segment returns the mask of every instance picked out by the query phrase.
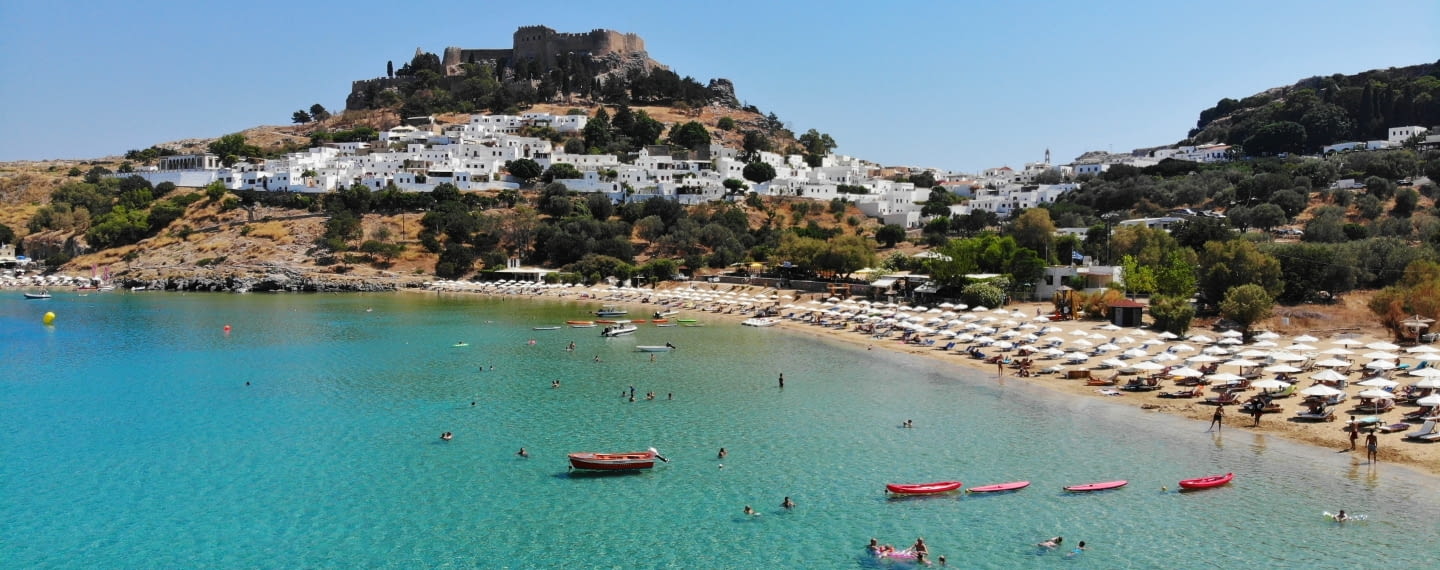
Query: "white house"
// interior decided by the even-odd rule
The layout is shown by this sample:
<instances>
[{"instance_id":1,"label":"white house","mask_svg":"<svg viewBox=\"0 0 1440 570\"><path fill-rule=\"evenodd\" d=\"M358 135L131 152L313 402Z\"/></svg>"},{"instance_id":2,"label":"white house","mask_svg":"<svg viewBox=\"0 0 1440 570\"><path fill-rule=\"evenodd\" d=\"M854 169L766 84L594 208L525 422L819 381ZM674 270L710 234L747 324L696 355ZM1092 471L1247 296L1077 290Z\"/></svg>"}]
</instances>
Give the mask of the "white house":
<instances>
[{"instance_id":1,"label":"white house","mask_svg":"<svg viewBox=\"0 0 1440 570\"><path fill-rule=\"evenodd\" d=\"M1398 127L1392 127L1388 129L1388 141L1394 143L1402 143L1411 138L1418 135L1423 135L1428 132L1428 128L1417 126L1402 126Z\"/></svg>"},{"instance_id":2,"label":"white house","mask_svg":"<svg viewBox=\"0 0 1440 570\"><path fill-rule=\"evenodd\" d=\"M1185 221L1185 218L1177 217L1158 217L1154 218L1140 218L1121 221L1116 225L1125 226L1131 226L1142 225L1151 229L1161 229L1167 232L1180 223Z\"/></svg>"},{"instance_id":3,"label":"white house","mask_svg":"<svg viewBox=\"0 0 1440 570\"><path fill-rule=\"evenodd\" d=\"M1081 265L1063 265L1046 267L1035 289L1035 299L1042 301L1051 299L1056 292L1069 281L1071 287L1088 293L1102 290L1112 287L1123 287L1123 267L1091 265L1091 260L1087 257Z\"/></svg>"}]
</instances>

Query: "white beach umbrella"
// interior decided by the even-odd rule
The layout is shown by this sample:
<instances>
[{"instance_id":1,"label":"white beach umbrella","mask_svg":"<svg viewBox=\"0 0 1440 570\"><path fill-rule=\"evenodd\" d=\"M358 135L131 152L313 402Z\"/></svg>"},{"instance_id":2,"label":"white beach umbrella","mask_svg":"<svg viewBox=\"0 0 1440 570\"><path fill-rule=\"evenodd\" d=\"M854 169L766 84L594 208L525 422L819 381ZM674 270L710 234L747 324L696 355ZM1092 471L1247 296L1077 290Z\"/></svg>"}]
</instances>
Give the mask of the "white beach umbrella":
<instances>
[{"instance_id":1,"label":"white beach umbrella","mask_svg":"<svg viewBox=\"0 0 1440 570\"><path fill-rule=\"evenodd\" d=\"M975 342L980 343L993 343L997 340L989 336L980 336L975 339Z\"/></svg>"},{"instance_id":2,"label":"white beach umbrella","mask_svg":"<svg viewBox=\"0 0 1440 570\"><path fill-rule=\"evenodd\" d=\"M1147 339L1140 344L1146 347L1158 345L1163 345L1164 341L1160 339L1153 338Z\"/></svg>"},{"instance_id":3,"label":"white beach umbrella","mask_svg":"<svg viewBox=\"0 0 1440 570\"><path fill-rule=\"evenodd\" d=\"M1381 351L1373 351L1362 355L1363 358L1374 360L1397 360L1401 357L1397 354Z\"/></svg>"},{"instance_id":4,"label":"white beach umbrella","mask_svg":"<svg viewBox=\"0 0 1440 570\"><path fill-rule=\"evenodd\" d=\"M1248 358L1262 358L1270 356L1271 352L1254 349L1250 349L1238 353L1237 356Z\"/></svg>"},{"instance_id":5,"label":"white beach umbrella","mask_svg":"<svg viewBox=\"0 0 1440 570\"><path fill-rule=\"evenodd\" d=\"M1014 310L1010 315L1018 319L1023 319L1028 316L1023 312L1018 310Z\"/></svg>"},{"instance_id":6,"label":"white beach umbrella","mask_svg":"<svg viewBox=\"0 0 1440 570\"><path fill-rule=\"evenodd\" d=\"M1117 350L1119 349L1119 346L1108 342L1095 347L1096 350L1106 352Z\"/></svg>"},{"instance_id":7,"label":"white beach umbrella","mask_svg":"<svg viewBox=\"0 0 1440 570\"><path fill-rule=\"evenodd\" d=\"M1128 365L1119 359L1113 358L1102 360L1101 364L1111 367L1116 368L1124 368Z\"/></svg>"},{"instance_id":8,"label":"white beach umbrella","mask_svg":"<svg viewBox=\"0 0 1440 570\"><path fill-rule=\"evenodd\" d=\"M1042 337L1040 340L1047 343L1064 343L1065 339L1063 337L1053 336Z\"/></svg>"},{"instance_id":9,"label":"white beach umbrella","mask_svg":"<svg viewBox=\"0 0 1440 570\"><path fill-rule=\"evenodd\" d=\"M1053 334L1063 332L1062 328L1054 326L1048 326L1041 329L1041 334Z\"/></svg>"},{"instance_id":10,"label":"white beach umbrella","mask_svg":"<svg viewBox=\"0 0 1440 570\"><path fill-rule=\"evenodd\" d=\"M1296 373L1301 372L1301 369L1287 364L1280 364L1267 367L1263 369L1264 372L1273 374L1284 373Z\"/></svg>"},{"instance_id":11,"label":"white beach umbrella","mask_svg":"<svg viewBox=\"0 0 1440 570\"><path fill-rule=\"evenodd\" d=\"M1325 367L1344 367L1349 366L1352 364L1344 360L1336 359L1327 359L1321 360L1315 363L1316 366Z\"/></svg>"},{"instance_id":12,"label":"white beach umbrella","mask_svg":"<svg viewBox=\"0 0 1440 570\"><path fill-rule=\"evenodd\" d=\"M986 307L982 306L976 306L972 308L969 310L972 312L983 312L988 310Z\"/></svg>"},{"instance_id":13,"label":"white beach umbrella","mask_svg":"<svg viewBox=\"0 0 1440 570\"><path fill-rule=\"evenodd\" d=\"M1206 354L1217 355L1226 355L1230 354L1230 350L1220 346L1210 345L1201 351Z\"/></svg>"},{"instance_id":14,"label":"white beach umbrella","mask_svg":"<svg viewBox=\"0 0 1440 570\"><path fill-rule=\"evenodd\" d=\"M1051 357L1059 357L1065 355L1065 351L1057 348L1048 348L1040 352Z\"/></svg>"},{"instance_id":15,"label":"white beach umbrella","mask_svg":"<svg viewBox=\"0 0 1440 570\"><path fill-rule=\"evenodd\" d=\"M1115 331L1120 330L1122 328L1112 323L1101 326L1097 328L1101 330L1110 331Z\"/></svg>"},{"instance_id":16,"label":"white beach umbrella","mask_svg":"<svg viewBox=\"0 0 1440 570\"><path fill-rule=\"evenodd\" d=\"M1032 320L1037 321L1048 321L1050 317L1048 316L1050 315L1041 314L1043 315L1038 315L1033 317Z\"/></svg>"},{"instance_id":17,"label":"white beach umbrella","mask_svg":"<svg viewBox=\"0 0 1440 570\"><path fill-rule=\"evenodd\" d=\"M956 336L955 339L958 342L964 342L966 343L973 342L975 339L974 335L969 333L963 333Z\"/></svg>"},{"instance_id":18,"label":"white beach umbrella","mask_svg":"<svg viewBox=\"0 0 1440 570\"><path fill-rule=\"evenodd\" d=\"M1186 362L1193 363L1205 363L1216 362L1220 360L1218 357L1206 354L1201 354L1186 359Z\"/></svg>"},{"instance_id":19,"label":"white beach umbrella","mask_svg":"<svg viewBox=\"0 0 1440 570\"><path fill-rule=\"evenodd\" d=\"M992 310L993 313L1000 314L1008 314L1010 310L1002 308L997 308Z\"/></svg>"},{"instance_id":20,"label":"white beach umbrella","mask_svg":"<svg viewBox=\"0 0 1440 570\"><path fill-rule=\"evenodd\" d=\"M999 334L999 338L1006 339L1012 339L1021 334L1017 331L1006 331Z\"/></svg>"},{"instance_id":21,"label":"white beach umbrella","mask_svg":"<svg viewBox=\"0 0 1440 570\"><path fill-rule=\"evenodd\" d=\"M1423 406L1440 406L1440 394L1432 394L1432 395L1421 398L1416 401L1416 404Z\"/></svg>"},{"instance_id":22,"label":"white beach umbrella","mask_svg":"<svg viewBox=\"0 0 1440 570\"><path fill-rule=\"evenodd\" d=\"M1272 379L1264 379L1252 383L1251 385L1256 388L1263 390L1280 389L1288 388L1290 384L1283 381Z\"/></svg>"},{"instance_id":23,"label":"white beach umbrella","mask_svg":"<svg viewBox=\"0 0 1440 570\"><path fill-rule=\"evenodd\" d=\"M1084 338L1090 334L1088 332L1081 330L1074 330L1069 333L1073 336Z\"/></svg>"},{"instance_id":24,"label":"white beach umbrella","mask_svg":"<svg viewBox=\"0 0 1440 570\"><path fill-rule=\"evenodd\" d=\"M1152 360L1159 362L1166 362L1174 360L1178 360L1180 357L1176 354L1168 352L1163 352L1154 356Z\"/></svg>"},{"instance_id":25,"label":"white beach umbrella","mask_svg":"<svg viewBox=\"0 0 1440 570\"><path fill-rule=\"evenodd\" d=\"M1280 335L1276 333L1270 331L1266 331L1255 336L1256 339L1261 340L1270 340L1280 338Z\"/></svg>"},{"instance_id":26,"label":"white beach umbrella","mask_svg":"<svg viewBox=\"0 0 1440 570\"><path fill-rule=\"evenodd\" d=\"M1407 373L1411 376L1424 377L1428 378L1440 377L1440 369L1428 367L1423 369L1412 370Z\"/></svg>"},{"instance_id":27,"label":"white beach umbrella","mask_svg":"<svg viewBox=\"0 0 1440 570\"><path fill-rule=\"evenodd\" d=\"M1087 354L1079 352L1068 353L1064 358L1068 361L1084 361L1090 358Z\"/></svg>"},{"instance_id":28,"label":"white beach umbrella","mask_svg":"<svg viewBox=\"0 0 1440 570\"><path fill-rule=\"evenodd\" d=\"M1095 340L1106 341L1107 336L1102 334L1096 333L1091 333L1086 337Z\"/></svg>"},{"instance_id":29,"label":"white beach umbrella","mask_svg":"<svg viewBox=\"0 0 1440 570\"><path fill-rule=\"evenodd\" d=\"M1164 369L1165 365L1150 361L1143 361L1132 365L1132 368L1136 370L1147 371L1156 371Z\"/></svg>"},{"instance_id":30,"label":"white beach umbrella","mask_svg":"<svg viewBox=\"0 0 1440 570\"><path fill-rule=\"evenodd\" d=\"M1196 349L1191 345L1181 343L1183 344L1177 344L1168 349L1168 351L1177 353L1184 352L1192 352Z\"/></svg>"},{"instance_id":31,"label":"white beach umbrella","mask_svg":"<svg viewBox=\"0 0 1440 570\"><path fill-rule=\"evenodd\" d=\"M1036 325L1027 323L1019 326L1016 330L1029 331L1033 330L1037 330L1040 328Z\"/></svg>"},{"instance_id":32,"label":"white beach umbrella","mask_svg":"<svg viewBox=\"0 0 1440 570\"><path fill-rule=\"evenodd\" d=\"M1122 336L1115 340L1115 344L1127 344L1134 343L1135 339L1129 336Z\"/></svg>"},{"instance_id":33,"label":"white beach umbrella","mask_svg":"<svg viewBox=\"0 0 1440 570\"><path fill-rule=\"evenodd\" d=\"M1275 342L1265 340L1263 341L1256 342L1250 345L1254 347L1265 348L1271 348L1279 346Z\"/></svg>"},{"instance_id":34,"label":"white beach umbrella","mask_svg":"<svg viewBox=\"0 0 1440 570\"><path fill-rule=\"evenodd\" d=\"M1330 341L1332 344L1336 344L1347 347L1364 345L1365 341L1351 337L1347 337L1345 338L1341 338Z\"/></svg>"},{"instance_id":35,"label":"white beach umbrella","mask_svg":"<svg viewBox=\"0 0 1440 570\"><path fill-rule=\"evenodd\" d=\"M1216 382L1232 382L1244 380L1245 378L1238 375L1227 373L1219 373L1206 376L1206 378Z\"/></svg>"},{"instance_id":36,"label":"white beach umbrella","mask_svg":"<svg viewBox=\"0 0 1440 570\"><path fill-rule=\"evenodd\" d=\"M1273 360L1283 362L1300 362L1309 359L1306 356L1288 352L1277 352L1270 356Z\"/></svg>"},{"instance_id":37,"label":"white beach umbrella","mask_svg":"<svg viewBox=\"0 0 1440 570\"><path fill-rule=\"evenodd\" d=\"M1007 319L1000 322L1001 325L1009 327L1013 327L1018 326L1019 322L1009 319Z\"/></svg>"},{"instance_id":38,"label":"white beach umbrella","mask_svg":"<svg viewBox=\"0 0 1440 570\"><path fill-rule=\"evenodd\" d=\"M1179 338L1177 335L1168 331L1165 331L1158 334L1157 336L1162 339L1169 340Z\"/></svg>"},{"instance_id":39,"label":"white beach umbrella","mask_svg":"<svg viewBox=\"0 0 1440 570\"><path fill-rule=\"evenodd\" d=\"M1085 348L1091 348L1095 344L1088 340L1084 339L1080 339L1072 342L1071 344L1078 347Z\"/></svg>"},{"instance_id":40,"label":"white beach umbrella","mask_svg":"<svg viewBox=\"0 0 1440 570\"><path fill-rule=\"evenodd\" d=\"M1310 351L1317 350L1317 347L1307 344L1293 344L1285 348L1285 350L1290 351Z\"/></svg>"},{"instance_id":41,"label":"white beach umbrella","mask_svg":"<svg viewBox=\"0 0 1440 570\"><path fill-rule=\"evenodd\" d=\"M1391 351L1401 348L1397 345L1382 341L1368 344L1365 345L1368 349L1380 351Z\"/></svg>"},{"instance_id":42,"label":"white beach umbrella","mask_svg":"<svg viewBox=\"0 0 1440 570\"><path fill-rule=\"evenodd\" d=\"M1345 348L1339 348L1337 347L1321 351L1322 354L1339 355L1351 355L1355 354L1354 352Z\"/></svg>"},{"instance_id":43,"label":"white beach umbrella","mask_svg":"<svg viewBox=\"0 0 1440 570\"><path fill-rule=\"evenodd\" d=\"M1243 333L1239 331L1233 330L1229 330L1222 332L1219 336L1226 338L1239 338L1243 337Z\"/></svg>"},{"instance_id":44,"label":"white beach umbrella","mask_svg":"<svg viewBox=\"0 0 1440 570\"><path fill-rule=\"evenodd\" d=\"M1180 368L1174 369L1169 372L1170 376L1183 377L1202 377L1204 374L1198 370L1188 367L1182 367Z\"/></svg>"},{"instance_id":45,"label":"white beach umbrella","mask_svg":"<svg viewBox=\"0 0 1440 570\"><path fill-rule=\"evenodd\" d=\"M1001 341L994 344L998 349L1005 350L1013 349L1015 345L1011 342L1007 341Z\"/></svg>"},{"instance_id":46,"label":"white beach umbrella","mask_svg":"<svg viewBox=\"0 0 1440 570\"><path fill-rule=\"evenodd\" d=\"M1216 340L1206 335L1197 335L1188 338L1187 340L1197 343L1212 343Z\"/></svg>"},{"instance_id":47,"label":"white beach umbrella","mask_svg":"<svg viewBox=\"0 0 1440 570\"><path fill-rule=\"evenodd\" d=\"M1132 348L1123 352L1122 356L1126 358L1143 358L1149 355L1145 350L1137 348Z\"/></svg>"},{"instance_id":48,"label":"white beach umbrella","mask_svg":"<svg viewBox=\"0 0 1440 570\"><path fill-rule=\"evenodd\" d=\"M1222 366L1229 366L1250 367L1257 366L1261 363L1250 360L1244 359L1235 359L1222 363Z\"/></svg>"},{"instance_id":49,"label":"white beach umbrella","mask_svg":"<svg viewBox=\"0 0 1440 570\"><path fill-rule=\"evenodd\" d=\"M1362 386L1376 388L1388 388L1398 386L1400 382L1398 382L1381 377L1374 377L1356 383L1357 385Z\"/></svg>"},{"instance_id":50,"label":"white beach umbrella","mask_svg":"<svg viewBox=\"0 0 1440 570\"><path fill-rule=\"evenodd\" d=\"M1359 392L1357 396L1361 398L1378 399L1394 399L1394 394L1393 393L1378 389L1370 389Z\"/></svg>"},{"instance_id":51,"label":"white beach umbrella","mask_svg":"<svg viewBox=\"0 0 1440 570\"><path fill-rule=\"evenodd\" d=\"M1365 368L1376 370L1388 370L1396 368L1397 366L1394 362L1383 360L1376 360L1365 365Z\"/></svg>"},{"instance_id":52,"label":"white beach umbrella","mask_svg":"<svg viewBox=\"0 0 1440 570\"><path fill-rule=\"evenodd\" d=\"M1327 369L1315 374L1311 377L1313 380L1330 382L1346 380L1348 376L1331 369Z\"/></svg>"},{"instance_id":53,"label":"white beach umbrella","mask_svg":"<svg viewBox=\"0 0 1440 570\"><path fill-rule=\"evenodd\" d=\"M1301 395L1327 397L1344 394L1346 392L1323 384L1311 386L1300 391Z\"/></svg>"},{"instance_id":54,"label":"white beach umbrella","mask_svg":"<svg viewBox=\"0 0 1440 570\"><path fill-rule=\"evenodd\" d=\"M1418 345L1416 346L1410 347L1405 350L1408 353L1414 354L1418 353L1422 354L1429 353L1440 353L1440 349L1427 345Z\"/></svg>"},{"instance_id":55,"label":"white beach umbrella","mask_svg":"<svg viewBox=\"0 0 1440 570\"><path fill-rule=\"evenodd\" d=\"M1216 344L1225 345L1237 345L1244 344L1242 340L1238 338L1223 338L1216 342Z\"/></svg>"}]
</instances>

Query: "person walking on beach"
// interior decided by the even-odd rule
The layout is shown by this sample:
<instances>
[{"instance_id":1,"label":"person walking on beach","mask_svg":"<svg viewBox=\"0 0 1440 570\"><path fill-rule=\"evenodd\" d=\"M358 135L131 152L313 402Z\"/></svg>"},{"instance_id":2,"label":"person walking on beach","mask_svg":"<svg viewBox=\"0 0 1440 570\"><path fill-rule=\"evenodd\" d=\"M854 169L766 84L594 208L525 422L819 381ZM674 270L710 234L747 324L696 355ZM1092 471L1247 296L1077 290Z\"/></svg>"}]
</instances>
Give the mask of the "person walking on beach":
<instances>
[{"instance_id":1,"label":"person walking on beach","mask_svg":"<svg viewBox=\"0 0 1440 570\"><path fill-rule=\"evenodd\" d=\"M1350 425L1348 426L1350 445L1350 450L1352 451L1356 450L1356 446L1359 435L1359 427L1355 420L1355 416L1351 415Z\"/></svg>"},{"instance_id":2,"label":"person walking on beach","mask_svg":"<svg viewBox=\"0 0 1440 570\"><path fill-rule=\"evenodd\" d=\"M1263 413L1264 403L1257 401L1252 411L1252 415L1254 420L1254 426L1258 427Z\"/></svg>"},{"instance_id":3,"label":"person walking on beach","mask_svg":"<svg viewBox=\"0 0 1440 570\"><path fill-rule=\"evenodd\" d=\"M1223 427L1223 420L1224 414L1223 410L1224 406L1222 405L1217 407L1212 417L1212 422L1209 429L1206 431L1221 431Z\"/></svg>"},{"instance_id":4,"label":"person walking on beach","mask_svg":"<svg viewBox=\"0 0 1440 570\"><path fill-rule=\"evenodd\" d=\"M1373 430L1366 436L1367 458L1372 464L1378 461L1378 438Z\"/></svg>"}]
</instances>

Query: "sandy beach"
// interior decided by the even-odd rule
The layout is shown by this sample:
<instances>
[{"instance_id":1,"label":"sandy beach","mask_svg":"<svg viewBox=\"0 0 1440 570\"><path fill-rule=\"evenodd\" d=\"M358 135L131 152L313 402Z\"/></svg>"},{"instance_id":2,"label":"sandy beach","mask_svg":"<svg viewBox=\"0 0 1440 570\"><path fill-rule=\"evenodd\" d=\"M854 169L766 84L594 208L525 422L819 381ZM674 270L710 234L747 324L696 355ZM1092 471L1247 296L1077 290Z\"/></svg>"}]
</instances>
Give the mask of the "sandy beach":
<instances>
[{"instance_id":1,"label":"sandy beach","mask_svg":"<svg viewBox=\"0 0 1440 570\"><path fill-rule=\"evenodd\" d=\"M901 330L880 338L854 324L824 326L801 318L806 315L819 315L826 310L816 295L751 286L703 283L683 283L653 290L564 287L539 288L529 285L440 284L428 289L479 294L594 301L621 306L630 311L629 318L645 319L662 306L681 311L681 316L738 323L767 307L781 315L773 326L789 331L848 343L871 350L890 350L933 360L947 366L962 366L1001 379L998 367L966 354L967 343L957 342L948 350L941 350L952 341L943 336L921 336L922 345L900 341ZM1335 421L1308 421L1293 418L1303 408L1301 394L1275 400L1281 411L1262 415L1259 425L1237 405L1226 406L1222 430L1269 435L1350 454L1352 464L1366 464L1365 430L1361 430L1353 452L1346 424L1350 417L1379 416L1379 425L1400 424L1403 415L1420 409L1416 405L1397 404L1392 410L1378 414L1351 411L1360 402L1359 393L1372 388L1355 383L1377 375L1362 368L1370 360L1361 355L1377 352L1363 345L1388 341L1370 335L1348 336L1353 355L1340 356L1350 359L1346 400L1334 407ZM1203 401L1220 394L1207 385L1201 397L1186 399L1160 398L1161 393L1183 389L1168 377L1155 391L1137 392L1116 390L1137 374L1120 374L1117 386L1088 386L1085 379L1069 379L1069 372L1089 370L1094 377L1111 378L1117 371L1100 366L1110 355L1095 356L1080 365L1034 353L1032 371L1060 365L1064 372L1021 376L1013 367L1003 367L1004 382L1025 382L1075 396L1106 399L1111 404L1132 405L1146 412L1170 414L1196 420L1198 432L1208 426L1216 407ZM1013 323L998 332L1032 323L1038 328L1055 327L1043 337L1081 340L1083 331L1094 346L1127 335L1133 340L1112 354L1158 337L1152 331L1131 328L1106 330L1104 321L1072 321L1042 322L1017 316L1050 312L1049 303L1014 303L1004 308L1013 315L986 324ZM1402 464L1433 475L1440 475L1440 441L1425 442L1406 439L1404 434L1420 430L1422 422L1413 420L1402 430L1389 433L1377 432L1379 463ZM1297 391L1319 384L1310 377L1328 369L1312 363L1339 356L1323 352L1340 347L1336 337L1304 342L1306 360L1295 364L1309 367L1295 374ZM1213 344L1192 340L1204 336L1221 339L1209 331L1191 330L1190 340L1151 344L1151 356L1182 343L1195 350L1176 352L1177 359L1167 363L1178 367ZM1430 354L1389 350L1400 357L1398 363L1413 368L1424 360L1439 361ZM1397 368L1384 375L1400 384L1393 389L1397 392L1422 379ZM1297 344L1282 335L1255 350L1277 350ZM1253 344L1231 345L1230 355L1217 355L1221 364L1252 348ZM986 355L1005 354L1018 359L1015 350L1000 353L988 346ZM1241 393L1241 401L1259 392L1252 388ZM1125 361L1132 364L1148 359L1142 356ZM1081 350L1067 342L1064 348L1068 351ZM1221 372L1236 372L1233 365Z\"/></svg>"}]
</instances>

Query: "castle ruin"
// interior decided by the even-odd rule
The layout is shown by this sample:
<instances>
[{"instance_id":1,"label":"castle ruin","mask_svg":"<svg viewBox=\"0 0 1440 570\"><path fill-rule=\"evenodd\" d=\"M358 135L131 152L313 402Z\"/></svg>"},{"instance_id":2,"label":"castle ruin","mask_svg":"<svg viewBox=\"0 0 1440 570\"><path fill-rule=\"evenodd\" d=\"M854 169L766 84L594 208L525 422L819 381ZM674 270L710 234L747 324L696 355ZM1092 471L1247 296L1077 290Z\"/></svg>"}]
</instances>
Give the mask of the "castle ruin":
<instances>
[{"instance_id":1,"label":"castle ruin","mask_svg":"<svg viewBox=\"0 0 1440 570\"><path fill-rule=\"evenodd\" d=\"M448 75L460 74L460 64L505 61L516 62L531 60L538 62L543 70L555 66L557 55L573 53L598 58L615 55L625 58L636 56L647 59L644 40L636 34L603 29L596 29L586 33L560 33L545 26L522 26L513 34L512 49L471 49L456 47L446 47L441 61Z\"/></svg>"}]
</instances>

